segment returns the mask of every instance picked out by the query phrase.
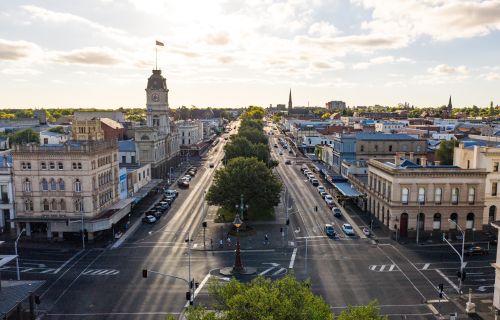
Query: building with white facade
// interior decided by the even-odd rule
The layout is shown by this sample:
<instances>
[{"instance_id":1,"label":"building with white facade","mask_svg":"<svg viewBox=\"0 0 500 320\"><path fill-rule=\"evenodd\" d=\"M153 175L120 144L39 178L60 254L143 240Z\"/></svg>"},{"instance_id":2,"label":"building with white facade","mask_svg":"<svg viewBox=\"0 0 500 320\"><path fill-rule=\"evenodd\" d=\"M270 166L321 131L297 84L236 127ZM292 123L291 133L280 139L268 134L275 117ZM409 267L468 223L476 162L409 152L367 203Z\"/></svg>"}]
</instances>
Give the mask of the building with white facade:
<instances>
[{"instance_id":1,"label":"building with white facade","mask_svg":"<svg viewBox=\"0 0 500 320\"><path fill-rule=\"evenodd\" d=\"M406 127L405 123L401 122L391 121L383 121L375 123L375 132L391 133L395 133L402 129Z\"/></svg>"},{"instance_id":2,"label":"building with white facade","mask_svg":"<svg viewBox=\"0 0 500 320\"><path fill-rule=\"evenodd\" d=\"M7 232L15 228L14 222L15 214L14 187L12 164L12 158L9 152L2 152L0 155L0 233Z\"/></svg>"},{"instance_id":3,"label":"building with white facade","mask_svg":"<svg viewBox=\"0 0 500 320\"><path fill-rule=\"evenodd\" d=\"M52 132L48 130L44 130L39 133L40 140L40 144L42 145L51 144L51 145L58 144L62 144L69 140L70 138L70 134L68 133L62 133Z\"/></svg>"},{"instance_id":4,"label":"building with white facade","mask_svg":"<svg viewBox=\"0 0 500 320\"><path fill-rule=\"evenodd\" d=\"M200 144L203 140L203 123L198 120L191 120L185 121L181 120L176 122L177 129L178 129L180 145L183 146Z\"/></svg>"}]
</instances>

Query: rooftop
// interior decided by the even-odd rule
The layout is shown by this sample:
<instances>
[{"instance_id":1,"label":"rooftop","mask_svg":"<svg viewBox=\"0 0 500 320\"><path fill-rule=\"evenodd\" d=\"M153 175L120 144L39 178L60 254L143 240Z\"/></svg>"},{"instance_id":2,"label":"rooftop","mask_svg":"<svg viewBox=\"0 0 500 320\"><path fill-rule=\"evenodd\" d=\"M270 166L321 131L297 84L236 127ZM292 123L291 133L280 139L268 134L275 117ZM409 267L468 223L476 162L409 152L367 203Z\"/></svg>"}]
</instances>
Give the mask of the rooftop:
<instances>
[{"instance_id":1,"label":"rooftop","mask_svg":"<svg viewBox=\"0 0 500 320\"><path fill-rule=\"evenodd\" d=\"M417 140L417 139L409 135L405 134L393 134L377 133L373 133L363 132L361 133L357 133L356 135L356 139L359 140L372 140L376 141L383 140Z\"/></svg>"},{"instance_id":2,"label":"rooftop","mask_svg":"<svg viewBox=\"0 0 500 320\"><path fill-rule=\"evenodd\" d=\"M133 140L121 140L123 141L118 141L118 145L120 153L121 152L135 152L136 150L135 141Z\"/></svg>"}]
</instances>

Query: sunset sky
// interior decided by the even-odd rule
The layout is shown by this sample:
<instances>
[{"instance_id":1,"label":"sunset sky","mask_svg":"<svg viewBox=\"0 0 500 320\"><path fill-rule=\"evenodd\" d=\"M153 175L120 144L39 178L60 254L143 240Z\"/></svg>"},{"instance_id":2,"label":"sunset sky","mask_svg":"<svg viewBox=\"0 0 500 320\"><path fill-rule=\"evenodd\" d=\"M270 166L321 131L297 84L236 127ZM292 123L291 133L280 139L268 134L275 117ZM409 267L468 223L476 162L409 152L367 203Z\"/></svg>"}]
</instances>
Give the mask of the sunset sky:
<instances>
[{"instance_id":1,"label":"sunset sky","mask_svg":"<svg viewBox=\"0 0 500 320\"><path fill-rule=\"evenodd\" d=\"M63 1L57 0L0 1L0 107L95 107L144 106L146 81L155 65L155 39L164 42L166 46L158 48L158 64L167 78L171 107L185 106L243 107L251 104L265 106L288 102L288 89L292 88L294 105L323 105L328 100L344 100L349 105L395 105L400 102L423 106L439 106L447 103L450 93L455 106L488 105L491 100L500 105L500 0L481 1L427 0L295 0L287 1L259 0L79 0Z\"/></svg>"}]
</instances>

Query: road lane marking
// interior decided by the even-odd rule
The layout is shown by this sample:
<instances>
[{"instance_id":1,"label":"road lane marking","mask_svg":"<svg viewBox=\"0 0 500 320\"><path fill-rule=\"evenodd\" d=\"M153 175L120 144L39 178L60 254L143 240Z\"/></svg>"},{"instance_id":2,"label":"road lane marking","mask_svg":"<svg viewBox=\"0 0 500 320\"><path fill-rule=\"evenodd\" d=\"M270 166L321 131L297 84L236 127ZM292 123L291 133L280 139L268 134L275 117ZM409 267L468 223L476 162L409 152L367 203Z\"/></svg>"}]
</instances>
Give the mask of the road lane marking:
<instances>
[{"instance_id":1,"label":"road lane marking","mask_svg":"<svg viewBox=\"0 0 500 320\"><path fill-rule=\"evenodd\" d=\"M79 251L64 263L58 268L54 271L54 274L56 274L61 270L69 263L73 260L80 254L85 251L83 249Z\"/></svg>"},{"instance_id":2,"label":"road lane marking","mask_svg":"<svg viewBox=\"0 0 500 320\"><path fill-rule=\"evenodd\" d=\"M437 309L431 304L426 305L428 306L428 307L434 315L438 315L439 313Z\"/></svg>"},{"instance_id":3,"label":"road lane marking","mask_svg":"<svg viewBox=\"0 0 500 320\"><path fill-rule=\"evenodd\" d=\"M280 269L273 273L272 276L275 276L283 274L283 272L286 273L286 268L280 268Z\"/></svg>"},{"instance_id":4,"label":"road lane marking","mask_svg":"<svg viewBox=\"0 0 500 320\"><path fill-rule=\"evenodd\" d=\"M289 269L292 269L294 265L295 257L296 259L297 248L294 248L291 258L290 264L289 265Z\"/></svg>"},{"instance_id":5,"label":"road lane marking","mask_svg":"<svg viewBox=\"0 0 500 320\"><path fill-rule=\"evenodd\" d=\"M422 270L427 270L429 268L430 264L431 263L426 263L422 268Z\"/></svg>"},{"instance_id":6,"label":"road lane marking","mask_svg":"<svg viewBox=\"0 0 500 320\"><path fill-rule=\"evenodd\" d=\"M437 269L434 270L442 277L458 292L459 292L459 288L444 274L441 270Z\"/></svg>"}]
</instances>

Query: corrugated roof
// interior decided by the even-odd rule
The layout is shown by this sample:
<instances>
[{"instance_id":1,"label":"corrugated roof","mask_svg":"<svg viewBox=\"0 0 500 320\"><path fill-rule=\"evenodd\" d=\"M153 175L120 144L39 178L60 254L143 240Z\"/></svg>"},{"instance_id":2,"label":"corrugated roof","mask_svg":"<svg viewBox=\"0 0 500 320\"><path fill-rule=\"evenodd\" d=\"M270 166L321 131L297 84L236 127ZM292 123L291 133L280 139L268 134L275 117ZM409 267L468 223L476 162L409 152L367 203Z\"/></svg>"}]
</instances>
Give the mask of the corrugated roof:
<instances>
[{"instance_id":1,"label":"corrugated roof","mask_svg":"<svg viewBox=\"0 0 500 320\"><path fill-rule=\"evenodd\" d=\"M118 141L119 147L119 151L122 152L134 152L136 151L135 142L134 140L120 140L122 141Z\"/></svg>"},{"instance_id":2,"label":"corrugated roof","mask_svg":"<svg viewBox=\"0 0 500 320\"><path fill-rule=\"evenodd\" d=\"M416 138L406 134L393 134L375 133L371 133L363 132L361 133L357 133L356 135L356 139L359 140L416 140Z\"/></svg>"},{"instance_id":3,"label":"corrugated roof","mask_svg":"<svg viewBox=\"0 0 500 320\"><path fill-rule=\"evenodd\" d=\"M105 124L114 129L122 129L124 128L122 124L112 119L108 118L100 118L100 121Z\"/></svg>"}]
</instances>

